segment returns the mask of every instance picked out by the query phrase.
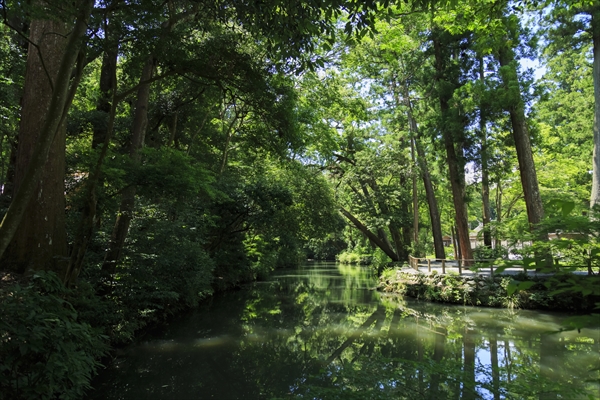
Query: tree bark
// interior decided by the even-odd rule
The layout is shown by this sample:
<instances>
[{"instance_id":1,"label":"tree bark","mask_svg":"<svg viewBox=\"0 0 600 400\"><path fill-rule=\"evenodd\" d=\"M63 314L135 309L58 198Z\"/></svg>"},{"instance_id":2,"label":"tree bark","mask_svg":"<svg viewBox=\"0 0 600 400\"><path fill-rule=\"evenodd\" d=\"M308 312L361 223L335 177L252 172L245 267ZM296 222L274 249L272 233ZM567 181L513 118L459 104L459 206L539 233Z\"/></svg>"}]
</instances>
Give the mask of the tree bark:
<instances>
[{"instance_id":1,"label":"tree bark","mask_svg":"<svg viewBox=\"0 0 600 400\"><path fill-rule=\"evenodd\" d=\"M140 151L143 147L147 125L149 100L151 83L149 82L152 77L155 66L155 59L151 55L147 60L143 68L138 89L132 129L132 134L129 149L129 154L134 164L138 164L141 158ZM116 266L122 255L122 252L132 219L135 205L135 197L137 189L135 185L130 185L123 190L120 207L110 240L109 247L102 266L102 270L108 273L114 273Z\"/></svg>"},{"instance_id":2,"label":"tree bark","mask_svg":"<svg viewBox=\"0 0 600 400\"><path fill-rule=\"evenodd\" d=\"M22 272L26 270L51 269L62 275L64 271L67 252L65 220L64 178L65 174L65 118L78 82L69 85L75 63L84 44L84 37L87 27L87 21L93 6L92 0L81 3L74 26L70 27L56 20L34 20L31 25L30 41L38 46L29 46L21 118L13 200L0 226L0 259L4 256L3 265L11 264L13 269Z\"/></svg>"},{"instance_id":3,"label":"tree bark","mask_svg":"<svg viewBox=\"0 0 600 400\"><path fill-rule=\"evenodd\" d=\"M374 179L371 179L370 185L376 193L377 202L379 206L379 212L374 203L368 190L367 184L361 179L360 182L361 187L365 200L367 204L373 211L374 215L382 215L386 216L389 215L389 210L386 205L384 201L381 201L377 195L377 185ZM393 250L395 246L392 245L385 231L382 227L377 227L377 233L379 237L385 244L389 248ZM400 253L396 250L396 255L400 260Z\"/></svg>"},{"instance_id":4,"label":"tree bark","mask_svg":"<svg viewBox=\"0 0 600 400\"><path fill-rule=\"evenodd\" d=\"M512 97L517 100L505 108L509 113L511 122L519 166L519 170L522 184L530 228L532 230L537 229L543 217L544 213L531 146L528 129L526 123L524 105L519 88L517 93L513 93ZM513 52L504 46L499 49L498 58L501 68L501 75L504 86L506 90L514 90L520 87ZM543 232L539 232L539 239L548 240L547 233Z\"/></svg>"},{"instance_id":5,"label":"tree bark","mask_svg":"<svg viewBox=\"0 0 600 400\"><path fill-rule=\"evenodd\" d=\"M371 232L368 228L349 212L343 208L340 208L340 212L358 229L375 245L381 249L393 261L399 261L398 257L395 253L391 247L390 247L382 240L375 234Z\"/></svg>"},{"instance_id":6,"label":"tree bark","mask_svg":"<svg viewBox=\"0 0 600 400\"><path fill-rule=\"evenodd\" d=\"M484 246L488 248L492 248L492 240L490 228L491 217L490 196L488 161L488 147L486 123L486 115L484 109L488 106L485 104L480 104L480 122L481 148L480 153L482 177L482 214L483 224ZM480 65L480 80L483 84L484 82L483 59L480 57L479 61Z\"/></svg>"},{"instance_id":7,"label":"tree bark","mask_svg":"<svg viewBox=\"0 0 600 400\"><path fill-rule=\"evenodd\" d=\"M408 261L408 251L402 240L398 226L394 220L390 217L390 222L388 226L391 237L394 244L394 249L400 261ZM379 207L383 215L391 216L391 211L385 201L381 200L379 196L377 196ZM374 179L370 179L369 185L376 193L379 191L377 183Z\"/></svg>"},{"instance_id":8,"label":"tree bark","mask_svg":"<svg viewBox=\"0 0 600 400\"><path fill-rule=\"evenodd\" d=\"M496 189L496 204L497 216L496 220L499 225L502 221L502 190L501 181L502 180L498 179ZM497 232L494 234L495 248L498 249L502 246L502 238L500 238Z\"/></svg>"},{"instance_id":9,"label":"tree bark","mask_svg":"<svg viewBox=\"0 0 600 400\"><path fill-rule=\"evenodd\" d=\"M413 209L413 240L416 246L418 245L419 239L419 209L418 196L417 177L417 173L415 170L412 175ZM412 164L413 168L417 167L415 149L415 138L412 134L410 139L411 149L411 156Z\"/></svg>"},{"instance_id":10,"label":"tree bark","mask_svg":"<svg viewBox=\"0 0 600 400\"><path fill-rule=\"evenodd\" d=\"M446 61L442 52L442 43L435 37L433 41L435 55L437 76L436 79L438 81L440 110L442 114L442 123L441 130L445 147L455 214L456 226L459 243L461 257L464 261L464 265L468 265L473 258L470 240L467 206L465 196L465 176L463 163L459 159L455 146L455 141L462 132L457 132L458 129L462 129L464 124L452 120L451 112L449 104L453 91L449 90L449 86L455 88L456 84L444 80L446 73ZM453 125L459 125L458 128Z\"/></svg>"},{"instance_id":11,"label":"tree bark","mask_svg":"<svg viewBox=\"0 0 600 400\"><path fill-rule=\"evenodd\" d=\"M411 246L412 234L412 227L407 223L403 223L401 227L402 241L403 245L401 249L403 253L398 255L401 260L408 260L408 253ZM401 213L409 218L410 212L410 202L404 196L400 200ZM400 187L406 187L407 181L406 176L402 175L400 177Z\"/></svg>"},{"instance_id":12,"label":"tree bark","mask_svg":"<svg viewBox=\"0 0 600 400\"><path fill-rule=\"evenodd\" d=\"M491 217L490 194L488 163L488 153L486 133L484 130L483 135L483 140L481 148L482 176L482 214L483 224L484 246L488 248L492 248L492 237L490 229Z\"/></svg>"},{"instance_id":13,"label":"tree bark","mask_svg":"<svg viewBox=\"0 0 600 400\"><path fill-rule=\"evenodd\" d=\"M420 135L418 127L412 111L412 105L408 97L408 93L405 93L407 108L407 115L409 123L409 128L413 135L417 156L416 158L424 185L427 199L434 243L434 250L436 259L445 259L445 254L439 209L427 163L424 151L420 142Z\"/></svg>"},{"instance_id":14,"label":"tree bark","mask_svg":"<svg viewBox=\"0 0 600 400\"><path fill-rule=\"evenodd\" d=\"M118 40L113 40L111 33L112 30L108 22L105 26L105 35L107 39L107 49L103 54L99 85L100 97L97 104L96 109L101 116L99 123L95 124L93 129L92 148L95 149L103 145L105 141L105 137L108 133L108 122L110 117L111 105L111 99L113 95L113 88L116 87L116 77L117 59L119 44Z\"/></svg>"}]
</instances>

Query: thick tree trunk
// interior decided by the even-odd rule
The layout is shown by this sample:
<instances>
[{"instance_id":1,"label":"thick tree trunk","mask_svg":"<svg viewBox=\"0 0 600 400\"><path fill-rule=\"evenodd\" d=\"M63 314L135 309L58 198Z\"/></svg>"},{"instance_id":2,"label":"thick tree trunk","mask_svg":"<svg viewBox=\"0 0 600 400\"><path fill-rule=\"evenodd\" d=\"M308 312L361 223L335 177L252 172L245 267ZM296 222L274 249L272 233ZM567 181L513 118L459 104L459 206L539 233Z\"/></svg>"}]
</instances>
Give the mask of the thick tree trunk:
<instances>
[{"instance_id":1,"label":"thick tree trunk","mask_svg":"<svg viewBox=\"0 0 600 400\"><path fill-rule=\"evenodd\" d=\"M439 209L427 163L424 151L420 142L420 136L417 123L413 115L411 102L406 93L405 94L407 105L407 113L409 124L409 128L413 134L415 148L417 157L416 158L424 185L430 215L434 244L434 250L436 259L445 259L445 254Z\"/></svg>"},{"instance_id":2,"label":"thick tree trunk","mask_svg":"<svg viewBox=\"0 0 600 400\"><path fill-rule=\"evenodd\" d=\"M524 105L519 88L517 93L513 93L513 98L517 99L514 103L507 107L510 117L513 133L519 166L519 170L524 194L530 229L537 229L543 217L544 213L531 146L528 129L526 123ZM511 50L504 47L499 50L498 60L502 68L501 71L502 80L506 90L514 90L520 87L517 74L516 66L513 54ZM548 240L547 233L539 232L539 239Z\"/></svg>"},{"instance_id":3,"label":"thick tree trunk","mask_svg":"<svg viewBox=\"0 0 600 400\"><path fill-rule=\"evenodd\" d=\"M433 39L436 63L437 79L440 93L439 97L440 107L442 115L442 124L441 129L445 148L451 186L455 215L457 234L459 240L460 254L466 266L473 258L470 240L467 206L465 196L465 181L464 164L460 161L455 146L455 142L463 132L456 132L457 129L461 129L464 125L451 120L452 118L449 103L453 92L447 86L457 86L453 83L444 81L446 62L442 53L442 45L439 40ZM459 127L455 127L458 123Z\"/></svg>"},{"instance_id":4,"label":"thick tree trunk","mask_svg":"<svg viewBox=\"0 0 600 400\"><path fill-rule=\"evenodd\" d=\"M593 7L591 22L593 42L593 74L594 96L595 103L594 110L593 139L594 144L593 157L593 169L592 188L590 204L590 208L600 204L600 7Z\"/></svg>"},{"instance_id":5,"label":"thick tree trunk","mask_svg":"<svg viewBox=\"0 0 600 400\"><path fill-rule=\"evenodd\" d=\"M375 245L381 249L393 261L399 261L398 257L395 253L391 247L390 247L382 240L375 234L371 232L368 228L349 212L343 208L340 208L340 212L359 230Z\"/></svg>"},{"instance_id":6,"label":"thick tree trunk","mask_svg":"<svg viewBox=\"0 0 600 400\"><path fill-rule=\"evenodd\" d=\"M67 250L65 220L64 178L65 174L65 119L71 99L78 82L74 82L70 89L69 82L81 48L93 2L87 1L81 3L75 26L68 28L64 23L54 20L33 20L30 30L30 40L38 46L29 45L28 56L21 118L13 200L0 226L0 259L4 256L2 264L23 272L27 269L51 269L63 276ZM10 242L10 249L4 254Z\"/></svg>"},{"instance_id":7,"label":"thick tree trunk","mask_svg":"<svg viewBox=\"0 0 600 400\"><path fill-rule=\"evenodd\" d=\"M155 60L153 56L150 56L144 65L139 84L133 122L131 140L129 150L129 154L134 164L139 163L141 158L140 151L143 147L147 125L147 118L151 84L149 81L152 77L155 65ZM122 193L121 203L109 245L109 248L102 267L102 270L109 273L114 273L117 264L121 257L125 242L133 216L135 204L136 186L132 185L125 188Z\"/></svg>"},{"instance_id":8,"label":"thick tree trunk","mask_svg":"<svg viewBox=\"0 0 600 400\"><path fill-rule=\"evenodd\" d=\"M459 240L460 253L463 260L470 260L473 258L471 249L467 207L465 197L465 190L464 169L463 171L456 155L453 142L449 135L445 135L444 139L448 166L451 183L451 187L455 212L456 226L457 235Z\"/></svg>"}]
</instances>

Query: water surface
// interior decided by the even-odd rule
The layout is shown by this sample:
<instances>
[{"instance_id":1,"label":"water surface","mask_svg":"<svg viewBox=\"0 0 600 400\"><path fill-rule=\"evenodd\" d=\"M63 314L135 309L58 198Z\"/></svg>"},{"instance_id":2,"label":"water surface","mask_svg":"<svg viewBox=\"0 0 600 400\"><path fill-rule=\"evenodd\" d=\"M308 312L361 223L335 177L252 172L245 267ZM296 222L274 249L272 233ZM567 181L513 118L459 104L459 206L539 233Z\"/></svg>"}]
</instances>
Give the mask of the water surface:
<instances>
[{"instance_id":1,"label":"water surface","mask_svg":"<svg viewBox=\"0 0 600 400\"><path fill-rule=\"evenodd\" d=\"M600 398L599 374L600 360L600 328L557 333L567 315L554 313L440 305L383 295L374 290L377 280L370 268L338 265L333 263L310 263L296 270L279 271L268 282L258 282L243 290L217 295L192 313L184 315L159 332L148 335L141 342L126 349L94 380L90 397L100 399L435 399L557 399Z\"/></svg>"}]
</instances>

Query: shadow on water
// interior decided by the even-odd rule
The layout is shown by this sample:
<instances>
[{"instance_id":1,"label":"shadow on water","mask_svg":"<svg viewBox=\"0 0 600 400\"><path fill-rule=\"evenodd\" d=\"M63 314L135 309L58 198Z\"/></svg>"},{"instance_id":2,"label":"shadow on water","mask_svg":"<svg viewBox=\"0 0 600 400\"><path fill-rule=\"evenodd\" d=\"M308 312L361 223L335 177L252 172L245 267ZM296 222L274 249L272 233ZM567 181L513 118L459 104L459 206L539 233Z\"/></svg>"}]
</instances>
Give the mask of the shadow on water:
<instances>
[{"instance_id":1,"label":"shadow on water","mask_svg":"<svg viewBox=\"0 0 600 400\"><path fill-rule=\"evenodd\" d=\"M439 399L560 399L599 398L600 329L556 333L565 314L451 306L405 300L375 292L376 278L369 268L337 265L332 263L313 263L296 270L281 271L266 282L258 282L245 290L218 295L198 309L123 351L94 381L90 397L98 399Z\"/></svg>"}]
</instances>

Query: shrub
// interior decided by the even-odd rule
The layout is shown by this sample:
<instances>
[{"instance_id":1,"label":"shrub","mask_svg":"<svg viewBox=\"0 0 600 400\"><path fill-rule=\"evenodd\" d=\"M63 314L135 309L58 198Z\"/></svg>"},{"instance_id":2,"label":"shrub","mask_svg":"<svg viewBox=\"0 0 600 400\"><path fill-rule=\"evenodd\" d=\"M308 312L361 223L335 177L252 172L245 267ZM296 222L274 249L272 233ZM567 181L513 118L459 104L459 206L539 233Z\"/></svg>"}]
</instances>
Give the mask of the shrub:
<instances>
[{"instance_id":1,"label":"shrub","mask_svg":"<svg viewBox=\"0 0 600 400\"><path fill-rule=\"evenodd\" d=\"M8 399L72 399L81 398L85 389L89 387L89 382L92 375L100 365L97 360L107 352L106 338L88 324L80 321L74 308L66 299L72 294L71 290L66 289L55 274L41 271L35 274L26 286L16 285L0 293L0 308L2 315L0 322L0 393Z\"/></svg>"}]
</instances>

